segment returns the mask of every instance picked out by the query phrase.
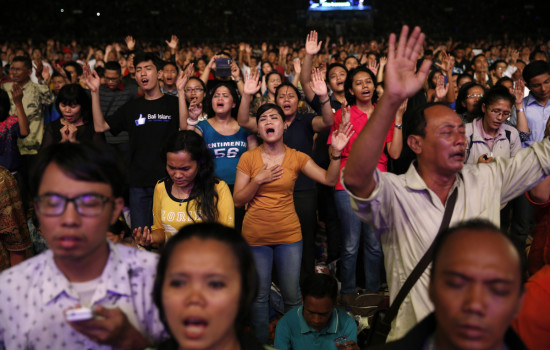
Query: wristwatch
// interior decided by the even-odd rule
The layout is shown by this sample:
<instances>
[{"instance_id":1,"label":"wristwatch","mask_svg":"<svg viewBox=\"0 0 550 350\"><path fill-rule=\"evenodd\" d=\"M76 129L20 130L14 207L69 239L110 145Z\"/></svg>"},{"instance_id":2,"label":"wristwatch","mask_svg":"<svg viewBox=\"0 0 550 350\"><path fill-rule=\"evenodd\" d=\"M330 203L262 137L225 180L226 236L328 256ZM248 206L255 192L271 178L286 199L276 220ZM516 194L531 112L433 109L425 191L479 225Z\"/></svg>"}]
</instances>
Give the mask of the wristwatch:
<instances>
[{"instance_id":1,"label":"wristwatch","mask_svg":"<svg viewBox=\"0 0 550 350\"><path fill-rule=\"evenodd\" d=\"M402 124L395 124L394 127L401 130L403 126Z\"/></svg>"}]
</instances>

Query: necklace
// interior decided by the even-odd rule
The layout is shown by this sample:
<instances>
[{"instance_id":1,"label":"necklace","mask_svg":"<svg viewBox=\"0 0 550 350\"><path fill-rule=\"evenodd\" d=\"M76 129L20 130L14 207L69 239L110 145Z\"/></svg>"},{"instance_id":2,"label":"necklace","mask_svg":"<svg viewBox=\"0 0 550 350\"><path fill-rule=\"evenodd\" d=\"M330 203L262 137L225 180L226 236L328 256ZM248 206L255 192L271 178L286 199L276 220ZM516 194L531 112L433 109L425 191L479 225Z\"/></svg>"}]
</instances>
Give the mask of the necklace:
<instances>
[{"instance_id":1,"label":"necklace","mask_svg":"<svg viewBox=\"0 0 550 350\"><path fill-rule=\"evenodd\" d=\"M172 196L175 201L178 202L180 207L181 207L183 202L184 202L189 199L189 194L184 192L182 196L185 198L180 198L179 194L179 192L177 196L176 192L178 192L174 190L174 186L172 186L171 193Z\"/></svg>"}]
</instances>

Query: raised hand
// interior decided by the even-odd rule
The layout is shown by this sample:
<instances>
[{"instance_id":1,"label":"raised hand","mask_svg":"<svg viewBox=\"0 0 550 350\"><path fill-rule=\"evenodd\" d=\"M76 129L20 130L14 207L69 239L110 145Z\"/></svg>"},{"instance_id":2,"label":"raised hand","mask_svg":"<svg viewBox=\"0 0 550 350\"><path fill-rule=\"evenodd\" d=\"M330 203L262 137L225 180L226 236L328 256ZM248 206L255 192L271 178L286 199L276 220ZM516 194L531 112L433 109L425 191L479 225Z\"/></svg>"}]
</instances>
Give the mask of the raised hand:
<instances>
[{"instance_id":1,"label":"raised hand","mask_svg":"<svg viewBox=\"0 0 550 350\"><path fill-rule=\"evenodd\" d=\"M345 101L344 101L341 106L341 124L345 124L350 122L351 113L350 110L350 106L346 104L348 103Z\"/></svg>"},{"instance_id":2,"label":"raised hand","mask_svg":"<svg viewBox=\"0 0 550 350\"><path fill-rule=\"evenodd\" d=\"M354 133L353 126L351 123L347 122L348 123L341 123L338 129L333 131L331 138L331 145L334 151L341 152L345 147Z\"/></svg>"},{"instance_id":3,"label":"raised hand","mask_svg":"<svg viewBox=\"0 0 550 350\"><path fill-rule=\"evenodd\" d=\"M367 68L373 72L375 76L377 76L379 67L379 65L376 60L377 59L369 59L368 61Z\"/></svg>"},{"instance_id":4,"label":"raised hand","mask_svg":"<svg viewBox=\"0 0 550 350\"><path fill-rule=\"evenodd\" d=\"M140 245L144 247L149 247L153 242L153 238L152 233L148 227L139 227L134 229L132 234L135 241L138 245Z\"/></svg>"},{"instance_id":5,"label":"raised hand","mask_svg":"<svg viewBox=\"0 0 550 350\"><path fill-rule=\"evenodd\" d=\"M170 41L166 40L164 41L171 50L176 50L178 46L179 40L179 38L175 35L171 35L171 37Z\"/></svg>"},{"instance_id":6,"label":"raised hand","mask_svg":"<svg viewBox=\"0 0 550 350\"><path fill-rule=\"evenodd\" d=\"M180 93L183 94L185 93L185 87L189 79L193 74L194 70L194 64L190 63L185 70L180 71L176 80L176 87L179 95Z\"/></svg>"},{"instance_id":7,"label":"raised hand","mask_svg":"<svg viewBox=\"0 0 550 350\"><path fill-rule=\"evenodd\" d=\"M312 70L311 80L309 83L311 89L316 95L321 96L326 96L328 92L327 86L324 79L325 78L318 68Z\"/></svg>"},{"instance_id":8,"label":"raised hand","mask_svg":"<svg viewBox=\"0 0 550 350\"><path fill-rule=\"evenodd\" d=\"M240 69L237 64L233 61L231 61L231 77L235 80L239 80L240 78Z\"/></svg>"},{"instance_id":9,"label":"raised hand","mask_svg":"<svg viewBox=\"0 0 550 350\"><path fill-rule=\"evenodd\" d=\"M83 74L81 80L92 92L96 92L100 90L99 89L101 83L100 78L95 70L92 72L88 64L83 65Z\"/></svg>"},{"instance_id":10,"label":"raised hand","mask_svg":"<svg viewBox=\"0 0 550 350\"><path fill-rule=\"evenodd\" d=\"M406 99L400 106L398 110L397 111L395 119L395 124L399 125L402 124L403 116L406 110L407 106L408 99Z\"/></svg>"},{"instance_id":11,"label":"raised hand","mask_svg":"<svg viewBox=\"0 0 550 350\"><path fill-rule=\"evenodd\" d=\"M293 64L295 75L297 75L299 76L301 72L301 67L302 69L301 63L299 58L295 58L293 61Z\"/></svg>"},{"instance_id":12,"label":"raised hand","mask_svg":"<svg viewBox=\"0 0 550 350\"><path fill-rule=\"evenodd\" d=\"M385 56L381 56L379 60L380 61L379 65L381 69L382 68L387 64L387 57Z\"/></svg>"},{"instance_id":13,"label":"raised hand","mask_svg":"<svg viewBox=\"0 0 550 350\"><path fill-rule=\"evenodd\" d=\"M261 185L262 184L269 183L278 179L280 179L283 173L283 169L282 169L281 165L275 165L270 168L268 168L266 163L254 178L254 181Z\"/></svg>"},{"instance_id":14,"label":"raised hand","mask_svg":"<svg viewBox=\"0 0 550 350\"><path fill-rule=\"evenodd\" d=\"M260 74L259 70L253 68L251 69L250 70L250 74L247 74L247 76L245 80L243 92L248 95L255 95L260 89L261 88L261 84L259 80Z\"/></svg>"},{"instance_id":15,"label":"raised hand","mask_svg":"<svg viewBox=\"0 0 550 350\"><path fill-rule=\"evenodd\" d=\"M202 113L202 103L197 104L196 99L196 97L195 97L191 99L191 102L188 110L189 116L190 119L194 121L198 120L198 119Z\"/></svg>"},{"instance_id":16,"label":"raised hand","mask_svg":"<svg viewBox=\"0 0 550 350\"><path fill-rule=\"evenodd\" d=\"M443 101L447 93L449 88L449 84L445 85L445 78L443 75L439 75L437 80L435 89L436 99L435 101Z\"/></svg>"},{"instance_id":17,"label":"raised hand","mask_svg":"<svg viewBox=\"0 0 550 350\"><path fill-rule=\"evenodd\" d=\"M384 97L398 100L400 104L406 98L411 97L419 91L422 87L429 71L431 63L431 60L424 60L418 72L416 72L416 65L425 37L421 31L420 27L415 27L409 37L409 26L403 26L396 48L396 38L395 34L390 34L388 45L388 62L386 66L385 83L385 90Z\"/></svg>"},{"instance_id":18,"label":"raised hand","mask_svg":"<svg viewBox=\"0 0 550 350\"><path fill-rule=\"evenodd\" d=\"M513 94L515 98L515 104L517 105L521 105L523 100L524 96L525 83L521 80L517 80L514 85Z\"/></svg>"},{"instance_id":19,"label":"raised hand","mask_svg":"<svg viewBox=\"0 0 550 350\"><path fill-rule=\"evenodd\" d=\"M127 46L130 51L134 50L136 42L132 36L128 35L127 37L126 35L125 41Z\"/></svg>"},{"instance_id":20,"label":"raised hand","mask_svg":"<svg viewBox=\"0 0 550 350\"><path fill-rule=\"evenodd\" d=\"M41 75L45 82L49 81L50 77L51 77L50 70L49 66L44 66Z\"/></svg>"},{"instance_id":21,"label":"raised hand","mask_svg":"<svg viewBox=\"0 0 550 350\"><path fill-rule=\"evenodd\" d=\"M317 54L320 50L321 49L322 41L318 41L318 35L317 31L313 30L307 35L305 46L306 53L309 55L313 55Z\"/></svg>"}]
</instances>

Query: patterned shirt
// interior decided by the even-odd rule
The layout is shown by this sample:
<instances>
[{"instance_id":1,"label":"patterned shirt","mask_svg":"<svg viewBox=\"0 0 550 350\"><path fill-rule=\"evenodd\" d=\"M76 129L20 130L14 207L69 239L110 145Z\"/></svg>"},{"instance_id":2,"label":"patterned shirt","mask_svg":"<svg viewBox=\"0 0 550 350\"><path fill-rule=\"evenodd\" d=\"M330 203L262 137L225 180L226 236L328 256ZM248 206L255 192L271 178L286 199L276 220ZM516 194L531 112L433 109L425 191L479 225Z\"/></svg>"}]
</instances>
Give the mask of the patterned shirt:
<instances>
[{"instance_id":1,"label":"patterned shirt","mask_svg":"<svg viewBox=\"0 0 550 350\"><path fill-rule=\"evenodd\" d=\"M44 130L44 121L43 114L44 106L53 103L55 98L53 94L46 85L37 84L30 81L22 87L23 95L23 107L29 121L29 127L30 131L29 135L22 139L17 140L20 152L23 155L37 154L42 141ZM9 82L2 85L2 89L8 93L10 98L10 114L17 114L17 110L11 94L13 83Z\"/></svg>"},{"instance_id":2,"label":"patterned shirt","mask_svg":"<svg viewBox=\"0 0 550 350\"><path fill-rule=\"evenodd\" d=\"M10 267L10 258L9 251L19 252L23 251L31 247L31 240L28 228L25 214L19 192L19 187L16 180L6 168L0 166L0 271Z\"/></svg>"},{"instance_id":3,"label":"patterned shirt","mask_svg":"<svg viewBox=\"0 0 550 350\"><path fill-rule=\"evenodd\" d=\"M64 310L81 302L79 296L75 289L55 264L51 249L31 259L27 260L0 274L0 299L2 303L0 310L0 349L18 349L113 349L107 345L99 345L69 326L64 317ZM107 263L97 283L97 287L91 301L91 305L99 305L109 308L120 308L134 327L147 339L157 341L164 337L164 329L159 319L158 312L152 300L152 292L158 255L117 244L109 243L110 253Z\"/></svg>"}]
</instances>

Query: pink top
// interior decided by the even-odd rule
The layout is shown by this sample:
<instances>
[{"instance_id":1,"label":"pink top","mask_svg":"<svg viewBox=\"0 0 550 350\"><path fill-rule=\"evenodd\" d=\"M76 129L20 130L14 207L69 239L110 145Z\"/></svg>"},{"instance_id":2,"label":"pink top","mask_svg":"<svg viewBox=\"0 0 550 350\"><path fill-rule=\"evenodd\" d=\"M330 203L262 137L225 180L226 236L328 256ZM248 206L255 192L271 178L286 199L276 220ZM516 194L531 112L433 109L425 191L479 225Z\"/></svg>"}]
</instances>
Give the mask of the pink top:
<instances>
[{"instance_id":1,"label":"pink top","mask_svg":"<svg viewBox=\"0 0 550 350\"><path fill-rule=\"evenodd\" d=\"M340 165L340 171L345 165L350 151L355 140L366 124L368 120L367 114L363 112L354 104L350 109L350 121L353 127L354 133L346 146L343 150L341 155L342 157ZM335 120L330 133L327 144L331 144L331 136L333 131L338 129L342 119L341 114L341 109L336 111L334 118ZM382 152L377 168L383 172L387 172L387 164L388 158L385 152ZM393 132L394 124L392 121L392 126L387 134L384 146L393 140ZM337 190L345 190L339 180L335 188Z\"/></svg>"}]
</instances>

